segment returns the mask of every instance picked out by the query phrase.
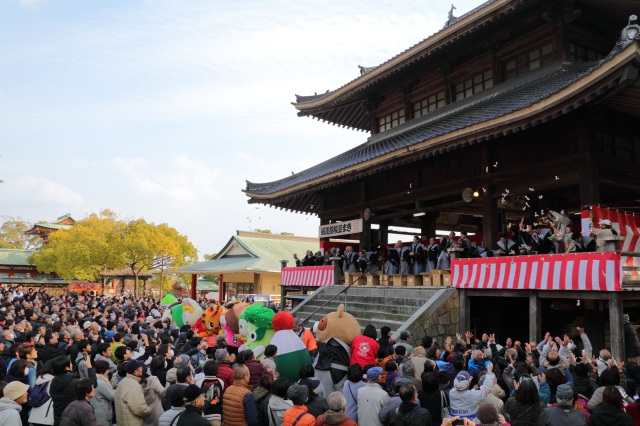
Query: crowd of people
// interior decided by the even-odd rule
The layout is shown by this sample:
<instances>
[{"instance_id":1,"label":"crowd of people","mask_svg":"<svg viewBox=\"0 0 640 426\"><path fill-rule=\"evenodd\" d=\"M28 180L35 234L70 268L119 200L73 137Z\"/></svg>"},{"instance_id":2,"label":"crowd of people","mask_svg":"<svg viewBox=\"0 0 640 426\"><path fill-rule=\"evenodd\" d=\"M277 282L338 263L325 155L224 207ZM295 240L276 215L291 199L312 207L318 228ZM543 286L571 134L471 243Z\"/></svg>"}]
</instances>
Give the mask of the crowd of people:
<instances>
[{"instance_id":1,"label":"crowd of people","mask_svg":"<svg viewBox=\"0 0 640 426\"><path fill-rule=\"evenodd\" d=\"M489 257L561 253L602 252L607 250L606 242L607 238L617 235L609 219L600 220L598 228L591 227L590 232L595 238L586 238L571 224L552 223L545 227L536 222L526 224L523 217L519 224L510 226L507 232L501 233L495 247L490 248L475 244L469 238L467 232L462 231L458 237L453 231L439 239L415 236L409 245L399 240L392 246L385 249L381 246L374 250L362 249L356 253L350 245L343 250L335 246L324 253L318 250L315 254L309 249L303 259L299 259L297 253L293 255L296 266L312 266L331 265L331 258L336 257L340 258L341 273L355 273L375 275L378 271L382 271L387 275L415 275L436 270L450 269L451 252L456 252L455 256L462 258Z\"/></svg>"},{"instance_id":2,"label":"crowd of people","mask_svg":"<svg viewBox=\"0 0 640 426\"><path fill-rule=\"evenodd\" d=\"M450 337L441 343L427 336L417 344L405 330L393 341L390 327L366 326L352 353L346 375L338 389L324 389L311 364L302 366L296 382L280 376L274 361L279 348L269 344L258 361L251 350L233 350L222 335L216 336L215 345L196 335L187 324L179 329L170 318L163 319L164 307L152 299L70 294L52 297L43 290L3 288L1 293L0 322L3 328L0 338L0 426L45 425L135 426L152 425L181 426L213 425L242 426L286 426L337 425L341 426L476 425L640 425L636 388L640 381L640 366L613 359L605 348L592 356L592 346L584 330L577 327L575 343L569 336L553 337L548 333L541 342L522 342L509 339L501 346L492 333L475 338L471 332ZM297 319L294 330L314 358L318 351L313 333Z\"/></svg>"}]
</instances>

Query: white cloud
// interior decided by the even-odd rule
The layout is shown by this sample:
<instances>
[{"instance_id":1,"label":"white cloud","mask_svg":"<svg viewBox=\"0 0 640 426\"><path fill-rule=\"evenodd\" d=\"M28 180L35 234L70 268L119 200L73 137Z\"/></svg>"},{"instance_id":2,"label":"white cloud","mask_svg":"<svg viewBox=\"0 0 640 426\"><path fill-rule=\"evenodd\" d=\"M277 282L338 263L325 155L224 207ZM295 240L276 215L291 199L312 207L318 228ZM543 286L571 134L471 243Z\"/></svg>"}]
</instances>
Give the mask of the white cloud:
<instances>
[{"instance_id":1,"label":"white cloud","mask_svg":"<svg viewBox=\"0 0 640 426\"><path fill-rule=\"evenodd\" d=\"M2 197L7 204L26 196L43 203L55 204L61 206L81 206L84 202L83 197L68 186L60 182L31 175L24 175L15 179L7 178L0 188L5 191Z\"/></svg>"},{"instance_id":2,"label":"white cloud","mask_svg":"<svg viewBox=\"0 0 640 426\"><path fill-rule=\"evenodd\" d=\"M222 169L211 167L193 159L185 154L178 154L164 167L158 168L141 158L116 158L112 160L130 181L136 196L140 197L148 202L152 201L166 208L183 208L187 202L190 208L199 208L204 201L218 199L221 195L220 190Z\"/></svg>"}]
</instances>

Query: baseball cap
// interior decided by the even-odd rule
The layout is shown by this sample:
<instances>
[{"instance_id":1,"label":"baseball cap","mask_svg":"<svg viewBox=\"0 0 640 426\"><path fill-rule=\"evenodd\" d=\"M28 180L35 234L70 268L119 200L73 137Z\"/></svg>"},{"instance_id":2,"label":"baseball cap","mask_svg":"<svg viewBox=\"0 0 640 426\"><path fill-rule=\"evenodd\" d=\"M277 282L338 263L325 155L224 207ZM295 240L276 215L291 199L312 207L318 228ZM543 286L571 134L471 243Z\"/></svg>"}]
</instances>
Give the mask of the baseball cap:
<instances>
[{"instance_id":1,"label":"baseball cap","mask_svg":"<svg viewBox=\"0 0 640 426\"><path fill-rule=\"evenodd\" d=\"M558 400L569 401L573 401L573 390L571 386L567 384L563 384L557 387L556 395L556 399Z\"/></svg>"},{"instance_id":2,"label":"baseball cap","mask_svg":"<svg viewBox=\"0 0 640 426\"><path fill-rule=\"evenodd\" d=\"M191 402L197 399L199 395L206 392L206 388L205 390L201 390L198 386L194 384L190 384L190 385L185 388L184 387L183 396L183 401L186 402Z\"/></svg>"},{"instance_id":3,"label":"baseball cap","mask_svg":"<svg viewBox=\"0 0 640 426\"><path fill-rule=\"evenodd\" d=\"M366 377L368 381L374 381L378 380L382 372L383 371L381 367L372 367L367 370Z\"/></svg>"}]
</instances>

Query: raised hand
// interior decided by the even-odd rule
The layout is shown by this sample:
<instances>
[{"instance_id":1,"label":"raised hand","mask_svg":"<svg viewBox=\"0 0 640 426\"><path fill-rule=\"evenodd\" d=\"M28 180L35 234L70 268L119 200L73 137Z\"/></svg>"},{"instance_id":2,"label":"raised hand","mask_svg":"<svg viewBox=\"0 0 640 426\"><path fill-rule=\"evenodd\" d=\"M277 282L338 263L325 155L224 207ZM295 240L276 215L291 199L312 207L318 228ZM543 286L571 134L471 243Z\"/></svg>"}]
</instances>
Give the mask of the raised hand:
<instances>
[{"instance_id":1,"label":"raised hand","mask_svg":"<svg viewBox=\"0 0 640 426\"><path fill-rule=\"evenodd\" d=\"M506 346L507 348L511 348L513 343L512 344L512 340L509 336L506 341Z\"/></svg>"},{"instance_id":2,"label":"raised hand","mask_svg":"<svg viewBox=\"0 0 640 426\"><path fill-rule=\"evenodd\" d=\"M578 335L583 335L585 333L584 328L583 328L576 326L576 331L580 334Z\"/></svg>"}]
</instances>

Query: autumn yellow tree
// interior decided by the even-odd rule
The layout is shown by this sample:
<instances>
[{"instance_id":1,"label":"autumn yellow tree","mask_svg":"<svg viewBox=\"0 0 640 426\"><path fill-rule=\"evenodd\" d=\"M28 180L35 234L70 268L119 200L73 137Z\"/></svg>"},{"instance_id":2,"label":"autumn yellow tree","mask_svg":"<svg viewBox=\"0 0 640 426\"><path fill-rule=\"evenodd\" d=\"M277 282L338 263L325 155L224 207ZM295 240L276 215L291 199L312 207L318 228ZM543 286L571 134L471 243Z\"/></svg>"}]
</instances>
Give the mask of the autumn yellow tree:
<instances>
[{"instance_id":1,"label":"autumn yellow tree","mask_svg":"<svg viewBox=\"0 0 640 426\"><path fill-rule=\"evenodd\" d=\"M160 271L162 283L164 271L195 261L197 257L197 251L187 238L166 224L157 225L147 222L143 219L124 221L116 214L107 209L98 214L93 214L77 223L68 230L62 230L51 234L50 241L33 259L39 271L54 272L65 278L96 280L104 270L129 268L135 277L134 286L134 297L138 296L138 278L141 273Z\"/></svg>"}]
</instances>

